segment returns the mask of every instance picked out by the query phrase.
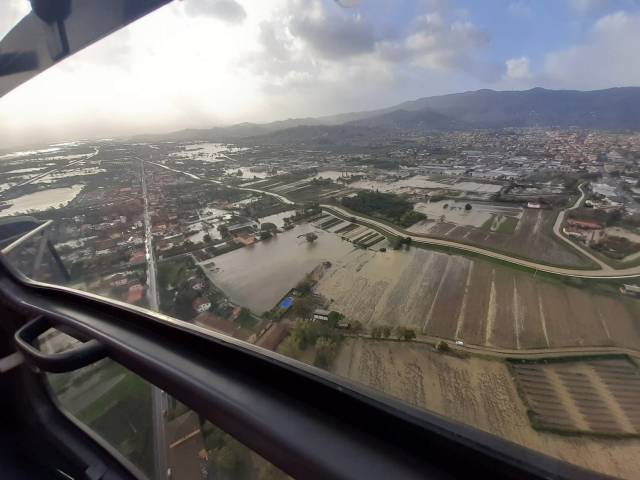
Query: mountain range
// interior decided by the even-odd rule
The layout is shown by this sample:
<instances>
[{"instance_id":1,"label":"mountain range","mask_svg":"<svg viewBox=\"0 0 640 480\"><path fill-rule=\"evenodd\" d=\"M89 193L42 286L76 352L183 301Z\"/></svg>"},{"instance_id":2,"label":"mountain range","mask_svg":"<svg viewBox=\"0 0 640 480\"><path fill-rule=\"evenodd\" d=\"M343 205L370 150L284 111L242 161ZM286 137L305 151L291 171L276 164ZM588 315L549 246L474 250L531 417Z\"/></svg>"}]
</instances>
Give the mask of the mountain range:
<instances>
[{"instance_id":1,"label":"mountain range","mask_svg":"<svg viewBox=\"0 0 640 480\"><path fill-rule=\"evenodd\" d=\"M261 124L249 123L206 129L187 129L165 134L136 136L135 141L189 141L198 140L263 144L342 144L363 141L372 136L379 137L410 133L441 132L474 129L496 129L512 127L576 127L612 131L630 131L640 130L640 87L620 87L594 91L554 90L535 88L524 91L496 91L486 89L446 95L421 98L382 109L321 117L292 119Z\"/></svg>"}]
</instances>

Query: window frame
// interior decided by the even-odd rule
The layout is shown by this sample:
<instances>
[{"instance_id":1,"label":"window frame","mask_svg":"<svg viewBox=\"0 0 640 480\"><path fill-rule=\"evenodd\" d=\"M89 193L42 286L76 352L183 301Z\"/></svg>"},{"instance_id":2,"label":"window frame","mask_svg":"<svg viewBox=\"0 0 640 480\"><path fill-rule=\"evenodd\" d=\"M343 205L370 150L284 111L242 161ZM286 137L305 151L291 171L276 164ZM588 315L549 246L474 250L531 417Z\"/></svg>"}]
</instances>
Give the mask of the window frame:
<instances>
[{"instance_id":1,"label":"window frame","mask_svg":"<svg viewBox=\"0 0 640 480\"><path fill-rule=\"evenodd\" d=\"M96 339L106 347L107 356L152 384L164 390L285 472L297 478L424 478L428 472L436 479L483 472L508 478L605 478L600 475L515 444L494 435L414 407L369 388L244 342L145 309L70 288L30 280L11 266L4 255L0 255L0 289L6 303L21 309L25 314L23 323L30 317L44 315L55 328L81 337ZM83 433L93 436L93 432L82 429Z\"/></svg>"}]
</instances>

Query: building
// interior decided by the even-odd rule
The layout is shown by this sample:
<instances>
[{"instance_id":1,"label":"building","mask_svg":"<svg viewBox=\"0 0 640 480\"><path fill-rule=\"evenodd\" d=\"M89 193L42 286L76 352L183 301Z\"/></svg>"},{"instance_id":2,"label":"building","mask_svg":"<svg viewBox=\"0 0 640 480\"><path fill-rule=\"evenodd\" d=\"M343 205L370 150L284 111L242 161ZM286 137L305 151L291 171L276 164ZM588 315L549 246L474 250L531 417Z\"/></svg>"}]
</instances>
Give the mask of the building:
<instances>
[{"instance_id":1,"label":"building","mask_svg":"<svg viewBox=\"0 0 640 480\"><path fill-rule=\"evenodd\" d=\"M320 309L316 309L313 313L312 320L315 321L319 320L322 321L328 321L330 312L327 310Z\"/></svg>"},{"instance_id":2,"label":"building","mask_svg":"<svg viewBox=\"0 0 640 480\"><path fill-rule=\"evenodd\" d=\"M139 283L137 283L130 286L128 290L126 302L131 304L135 304L141 300L145 291L145 287Z\"/></svg>"},{"instance_id":3,"label":"building","mask_svg":"<svg viewBox=\"0 0 640 480\"><path fill-rule=\"evenodd\" d=\"M590 221L576 220L572 219L568 219L567 224L573 227L575 227L585 229L592 229L594 230L603 228L603 226L595 222Z\"/></svg>"}]
</instances>

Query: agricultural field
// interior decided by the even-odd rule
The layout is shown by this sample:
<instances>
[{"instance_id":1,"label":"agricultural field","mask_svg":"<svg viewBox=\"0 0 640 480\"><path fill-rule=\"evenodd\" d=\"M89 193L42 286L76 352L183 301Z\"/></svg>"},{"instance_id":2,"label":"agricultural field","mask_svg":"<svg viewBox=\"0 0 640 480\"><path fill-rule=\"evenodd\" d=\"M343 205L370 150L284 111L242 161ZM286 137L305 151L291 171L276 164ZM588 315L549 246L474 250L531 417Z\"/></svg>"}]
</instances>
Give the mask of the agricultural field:
<instances>
[{"instance_id":1,"label":"agricultural field","mask_svg":"<svg viewBox=\"0 0 640 480\"><path fill-rule=\"evenodd\" d=\"M303 203L306 202L325 202L335 197L340 197L349 194L352 190L344 187L328 179L324 180L320 180L312 176L301 173L299 174L292 174L270 177L264 180L248 182L242 185L252 188L264 190L284 196L295 202Z\"/></svg>"},{"instance_id":2,"label":"agricultural field","mask_svg":"<svg viewBox=\"0 0 640 480\"><path fill-rule=\"evenodd\" d=\"M640 436L640 373L636 365L627 358L606 358L594 360L576 362L536 362L514 363L512 367L522 396L530 411L530 417L534 427L538 429L570 433L577 433L618 436Z\"/></svg>"},{"instance_id":3,"label":"agricultural field","mask_svg":"<svg viewBox=\"0 0 640 480\"><path fill-rule=\"evenodd\" d=\"M640 301L614 293L610 295L596 292L587 287L580 288L536 274L498 265L488 261L414 248L404 250L381 252L355 250L338 259L316 287L316 292L326 298L333 309L369 328L378 325L403 326L415 328L417 332L476 345L507 349L522 349L603 346L616 346L636 349L640 342ZM358 235L356 229L350 235Z\"/></svg>"},{"instance_id":4,"label":"agricultural field","mask_svg":"<svg viewBox=\"0 0 640 480\"><path fill-rule=\"evenodd\" d=\"M472 217L463 217L461 213L447 213L444 219L436 216L429 216L430 220L418 223L407 229L409 232L457 241L479 246L554 265L576 267L588 267L590 262L566 244L555 237L553 233L553 225L558 214L557 210L539 210L525 209L521 211L513 207L500 207L494 206L495 212L486 208L481 212L474 213Z\"/></svg>"},{"instance_id":5,"label":"agricultural field","mask_svg":"<svg viewBox=\"0 0 640 480\"><path fill-rule=\"evenodd\" d=\"M319 221L314 222L314 226L336 234L342 239L350 242L362 248L371 248L373 249L386 248L390 245L385 236L370 228L343 220L331 215L329 217L325 217Z\"/></svg>"},{"instance_id":6,"label":"agricultural field","mask_svg":"<svg viewBox=\"0 0 640 480\"><path fill-rule=\"evenodd\" d=\"M589 469L622 478L636 478L640 467L640 458L637 454L640 444L639 438L615 438L580 435L572 436L534 430L527 416L527 407L523 402L508 367L504 362L472 356L465 358L438 352L426 344L364 339L359 338L344 341L331 368L334 373L391 395L419 408L425 409L494 434L513 442Z\"/></svg>"}]
</instances>

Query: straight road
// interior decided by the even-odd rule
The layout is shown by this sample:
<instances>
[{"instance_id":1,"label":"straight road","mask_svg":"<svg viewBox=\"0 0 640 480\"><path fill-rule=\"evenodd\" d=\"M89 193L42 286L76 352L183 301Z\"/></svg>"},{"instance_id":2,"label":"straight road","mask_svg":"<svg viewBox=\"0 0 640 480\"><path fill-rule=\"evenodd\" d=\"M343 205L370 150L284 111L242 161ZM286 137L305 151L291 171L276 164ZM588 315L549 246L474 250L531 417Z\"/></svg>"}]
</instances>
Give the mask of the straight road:
<instances>
[{"instance_id":1,"label":"straight road","mask_svg":"<svg viewBox=\"0 0 640 480\"><path fill-rule=\"evenodd\" d=\"M462 252L466 252L547 273L578 278L607 279L623 279L640 277L640 265L623 269L616 269L594 258L600 269L581 269L553 266L529 260L525 260L502 253L495 252L484 248L448 240L414 235L376 220L361 216L354 212L348 211L340 207L322 204L321 209L347 220L352 220L356 223L374 228L379 231L395 236L411 238L411 241L424 246L434 246L450 248ZM149 162L154 165L178 173L186 175L191 178L217 184L229 185L221 181L206 179L191 173L171 168L155 162ZM256 188L236 187L229 187L269 195L287 204L296 204L284 196ZM577 247L559 233L559 227L562 223L565 212L561 212L556 222L558 230L554 224L554 232L564 240L569 242L572 247ZM578 207L584 198L585 194L581 184L580 189L582 195L570 209L574 209Z\"/></svg>"},{"instance_id":2,"label":"straight road","mask_svg":"<svg viewBox=\"0 0 640 480\"><path fill-rule=\"evenodd\" d=\"M152 399L152 416L155 459L155 480L165 480L168 476L168 447L166 431L166 414L168 406L166 393L153 385L151 389ZM147 184L144 166L144 160L140 159L141 171L141 179L144 208L145 247L147 264L147 296L150 309L159 313L159 300L157 286L157 271L155 255L153 248L152 225L149 207Z\"/></svg>"}]
</instances>

